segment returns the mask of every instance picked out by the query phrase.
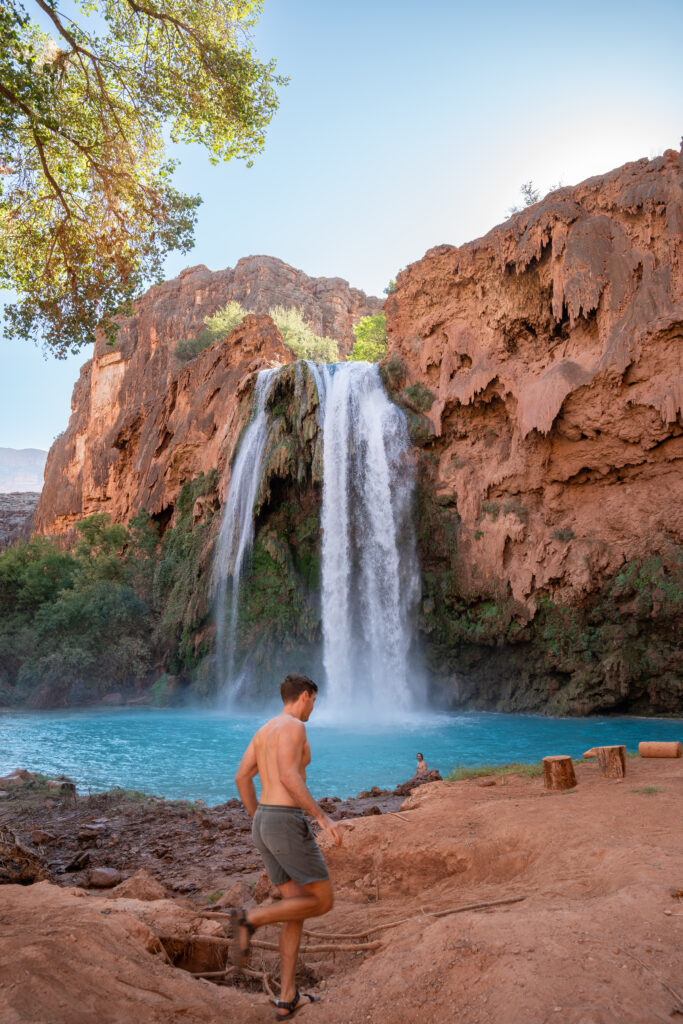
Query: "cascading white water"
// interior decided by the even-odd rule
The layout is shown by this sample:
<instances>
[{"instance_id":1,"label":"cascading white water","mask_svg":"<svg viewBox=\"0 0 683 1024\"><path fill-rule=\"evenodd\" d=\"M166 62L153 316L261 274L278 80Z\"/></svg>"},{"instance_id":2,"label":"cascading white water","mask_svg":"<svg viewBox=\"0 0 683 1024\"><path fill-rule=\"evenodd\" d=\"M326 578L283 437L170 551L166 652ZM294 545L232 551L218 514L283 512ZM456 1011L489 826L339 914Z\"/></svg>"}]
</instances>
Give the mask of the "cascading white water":
<instances>
[{"instance_id":1,"label":"cascading white water","mask_svg":"<svg viewBox=\"0 0 683 1024\"><path fill-rule=\"evenodd\" d=\"M405 415L386 397L377 365L358 362L322 365L306 362L318 394L318 421L323 433L322 584L322 625L326 682L322 689L322 704L328 718L339 720L369 713L377 720L398 717L410 708L417 690L410 666L414 613L420 586L412 512L414 477ZM217 619L217 655L229 702L236 701L249 686L235 671L235 650L238 621L240 577L254 541L253 511L269 443L267 403L277 369L260 372L254 393L254 413L237 452L225 505L214 565ZM303 399L303 376L297 366L295 399Z\"/></svg>"},{"instance_id":2,"label":"cascading white water","mask_svg":"<svg viewBox=\"0 0 683 1024\"><path fill-rule=\"evenodd\" d=\"M399 716L410 707L416 690L409 666L415 607L419 596L420 580L412 515L414 481L405 416L385 395L377 366L359 361L320 367L325 386L323 433L324 481L322 519L322 612L326 684L324 706L331 717L342 718L367 712L383 718Z\"/></svg>"},{"instance_id":3,"label":"cascading white water","mask_svg":"<svg viewBox=\"0 0 683 1024\"><path fill-rule=\"evenodd\" d=\"M270 369L259 372L254 391L254 412L240 443L233 466L218 539L213 569L213 579L216 596L217 660L222 679L228 685L228 698L233 701L239 694L241 680L234 678L235 645L238 619L240 578L247 558L252 548L254 532L253 510L260 480L260 470L268 433L266 403L276 370ZM228 589L230 589L230 610L228 616L226 607Z\"/></svg>"}]
</instances>

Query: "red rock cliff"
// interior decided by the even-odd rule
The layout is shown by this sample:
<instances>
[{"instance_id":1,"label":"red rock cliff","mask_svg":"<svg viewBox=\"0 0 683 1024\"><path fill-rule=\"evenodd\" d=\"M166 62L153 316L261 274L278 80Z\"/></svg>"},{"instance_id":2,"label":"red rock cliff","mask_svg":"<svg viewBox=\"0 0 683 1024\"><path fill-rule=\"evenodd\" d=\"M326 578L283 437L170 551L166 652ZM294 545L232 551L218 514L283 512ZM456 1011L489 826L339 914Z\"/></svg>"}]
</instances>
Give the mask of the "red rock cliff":
<instances>
[{"instance_id":1,"label":"red rock cliff","mask_svg":"<svg viewBox=\"0 0 683 1024\"><path fill-rule=\"evenodd\" d=\"M436 494L457 520L459 586L464 594L511 594L522 618L533 613L540 592L568 602L589 592L627 559L663 550L683 538L683 364L683 156L669 150L655 161L640 160L571 188L562 188L472 243L458 247L439 245L398 276L398 289L386 302L391 354L398 355L407 369L407 385L425 385L434 396L428 414L434 432L426 447L436 458ZM430 397L409 388L408 400L418 394L425 409Z\"/></svg>"},{"instance_id":2,"label":"red rock cliff","mask_svg":"<svg viewBox=\"0 0 683 1024\"><path fill-rule=\"evenodd\" d=\"M301 307L318 334L335 337L344 353L352 347L352 324L381 308L381 301L351 287L340 278L312 278L272 257L254 256L240 260L235 268L213 273L201 266L185 270L175 279L150 289L137 303L134 315L122 323L114 349L98 340L92 359L84 365L72 396L72 414L67 430L52 446L46 468L45 483L35 520L35 530L44 533L65 533L83 516L106 510L115 521L125 521L143 507L162 521L170 514L183 481L216 467L223 472L242 423L238 397L244 377L263 367L293 359L269 317L248 317L226 342L216 344L184 367L172 354L175 344L200 332L205 317L230 300L240 301L246 308L262 314L275 305Z\"/></svg>"}]
</instances>

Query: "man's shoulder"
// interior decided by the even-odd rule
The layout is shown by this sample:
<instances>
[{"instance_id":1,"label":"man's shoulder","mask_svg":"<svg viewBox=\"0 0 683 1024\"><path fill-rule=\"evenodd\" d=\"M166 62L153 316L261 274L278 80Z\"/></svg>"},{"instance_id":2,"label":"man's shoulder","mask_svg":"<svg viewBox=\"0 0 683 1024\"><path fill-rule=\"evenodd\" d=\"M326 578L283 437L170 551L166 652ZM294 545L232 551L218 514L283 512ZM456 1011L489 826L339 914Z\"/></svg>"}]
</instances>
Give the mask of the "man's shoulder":
<instances>
[{"instance_id":1,"label":"man's shoulder","mask_svg":"<svg viewBox=\"0 0 683 1024\"><path fill-rule=\"evenodd\" d=\"M305 726L303 722L288 714L280 714L272 718L261 727L256 734L257 735L276 730L292 731L297 734L306 734Z\"/></svg>"}]
</instances>

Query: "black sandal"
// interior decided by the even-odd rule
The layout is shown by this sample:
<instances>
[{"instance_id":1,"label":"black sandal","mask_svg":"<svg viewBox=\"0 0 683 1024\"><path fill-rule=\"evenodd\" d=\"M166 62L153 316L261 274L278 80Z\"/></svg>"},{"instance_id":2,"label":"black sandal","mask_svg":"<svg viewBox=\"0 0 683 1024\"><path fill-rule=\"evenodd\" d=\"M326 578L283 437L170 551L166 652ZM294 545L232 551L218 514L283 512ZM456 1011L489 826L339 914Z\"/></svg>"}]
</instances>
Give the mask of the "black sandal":
<instances>
[{"instance_id":1,"label":"black sandal","mask_svg":"<svg viewBox=\"0 0 683 1024\"><path fill-rule=\"evenodd\" d=\"M230 912L231 934L230 958L233 965L239 968L244 968L247 964L250 953L250 940L256 929L247 919L244 908L237 909L231 907ZM246 945L242 944L240 928L246 929L247 935Z\"/></svg>"},{"instance_id":2,"label":"black sandal","mask_svg":"<svg viewBox=\"0 0 683 1024\"><path fill-rule=\"evenodd\" d=\"M285 1020L292 1016L304 1005L300 1000L307 999L312 1003L320 1001L320 997L307 993L300 993L297 989L294 998L289 1002L273 999L270 1001L279 1009L283 1009L288 1012L284 1014L275 1013L276 1020Z\"/></svg>"}]
</instances>

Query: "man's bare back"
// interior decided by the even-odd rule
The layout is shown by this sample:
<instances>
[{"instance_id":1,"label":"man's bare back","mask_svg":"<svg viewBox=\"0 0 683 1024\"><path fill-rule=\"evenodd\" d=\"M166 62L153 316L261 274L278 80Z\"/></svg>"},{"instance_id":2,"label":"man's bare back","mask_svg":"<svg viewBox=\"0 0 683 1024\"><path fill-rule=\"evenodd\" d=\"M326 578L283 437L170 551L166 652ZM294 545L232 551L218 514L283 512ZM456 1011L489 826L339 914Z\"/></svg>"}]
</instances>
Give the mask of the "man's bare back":
<instances>
[{"instance_id":1,"label":"man's bare back","mask_svg":"<svg viewBox=\"0 0 683 1024\"><path fill-rule=\"evenodd\" d=\"M303 723L289 714L283 712L260 728L253 738L254 750L258 773L261 783L261 793L260 800L261 804L288 806L300 806L287 788L282 783L280 777L281 765L293 751L295 765L304 783L306 779L306 769L311 760L310 748ZM298 765L296 763L299 750Z\"/></svg>"}]
</instances>

